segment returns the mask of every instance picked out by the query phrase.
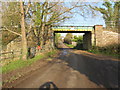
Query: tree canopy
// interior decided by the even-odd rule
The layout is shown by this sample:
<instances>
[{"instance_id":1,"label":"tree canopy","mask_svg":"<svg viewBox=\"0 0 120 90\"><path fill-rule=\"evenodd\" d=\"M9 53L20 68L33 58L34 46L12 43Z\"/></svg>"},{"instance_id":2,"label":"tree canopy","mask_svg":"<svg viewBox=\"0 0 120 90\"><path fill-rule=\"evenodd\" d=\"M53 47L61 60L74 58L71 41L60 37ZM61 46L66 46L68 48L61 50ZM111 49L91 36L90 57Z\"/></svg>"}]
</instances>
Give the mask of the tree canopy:
<instances>
[{"instance_id":1,"label":"tree canopy","mask_svg":"<svg viewBox=\"0 0 120 90\"><path fill-rule=\"evenodd\" d=\"M104 6L100 7L97 6L93 7L91 5L92 9L93 9L97 11L98 11L103 14L103 18L105 21L106 27L111 28L118 28L119 24L120 20L119 22L120 14L120 1L116 2L115 1L113 5L113 2L107 1L108 2L104 2L102 5Z\"/></svg>"},{"instance_id":2,"label":"tree canopy","mask_svg":"<svg viewBox=\"0 0 120 90\"><path fill-rule=\"evenodd\" d=\"M73 36L72 33L67 33L64 39L64 43L71 44L72 44L72 40Z\"/></svg>"}]
</instances>

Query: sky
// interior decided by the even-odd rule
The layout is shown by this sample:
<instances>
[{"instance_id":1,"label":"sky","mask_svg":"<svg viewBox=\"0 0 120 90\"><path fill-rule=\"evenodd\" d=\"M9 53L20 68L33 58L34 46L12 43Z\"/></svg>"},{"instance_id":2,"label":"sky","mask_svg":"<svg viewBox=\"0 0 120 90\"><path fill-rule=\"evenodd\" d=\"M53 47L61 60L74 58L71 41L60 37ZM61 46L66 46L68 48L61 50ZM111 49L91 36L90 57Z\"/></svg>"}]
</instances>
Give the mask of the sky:
<instances>
[{"instance_id":1,"label":"sky","mask_svg":"<svg viewBox=\"0 0 120 90\"><path fill-rule=\"evenodd\" d=\"M98 12L96 12L97 16L96 17L92 17L92 15L90 15L84 14L87 16L84 17L82 16L78 13L74 13L72 18L68 20L67 20L63 23L60 25L65 26L63 25L68 26L88 26L101 25L105 26L105 23L103 17L102 19L102 14ZM93 5L100 7L102 7L102 2L100 2L98 3ZM75 33L72 35L83 35L83 33ZM61 36L65 36L66 34L67 33L62 33ZM78 9L74 9L74 11L76 10L80 10Z\"/></svg>"},{"instance_id":2,"label":"sky","mask_svg":"<svg viewBox=\"0 0 120 90\"><path fill-rule=\"evenodd\" d=\"M102 14L98 12L96 12L96 16L94 17L92 17L92 13L90 11L90 13L86 13L88 11L85 11L86 15L85 13L84 16L86 17L81 16L80 13L84 11L82 10L85 8L79 9L78 8L73 10L73 11L77 12L75 11L80 11L78 13L74 13L72 18L68 20L67 20L63 23L61 24L63 25L67 25L80 26L90 26L99 25L97 24L105 26L104 19L103 21ZM91 2L86 2L88 3L84 2L87 4L91 4L91 5L99 7L103 7L102 2L97 3Z\"/></svg>"}]
</instances>

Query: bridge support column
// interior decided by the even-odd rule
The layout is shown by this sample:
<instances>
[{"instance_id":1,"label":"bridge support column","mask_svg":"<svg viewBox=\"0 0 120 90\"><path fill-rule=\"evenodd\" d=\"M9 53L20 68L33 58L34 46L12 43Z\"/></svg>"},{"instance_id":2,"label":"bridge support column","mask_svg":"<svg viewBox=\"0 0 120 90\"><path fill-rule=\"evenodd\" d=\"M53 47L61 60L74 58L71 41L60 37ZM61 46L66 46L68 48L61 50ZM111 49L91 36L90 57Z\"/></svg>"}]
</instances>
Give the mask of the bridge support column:
<instances>
[{"instance_id":1,"label":"bridge support column","mask_svg":"<svg viewBox=\"0 0 120 90\"><path fill-rule=\"evenodd\" d=\"M89 33L85 33L85 35L83 35L83 48L87 50L91 49L92 45L92 41L91 36L92 38L91 32L87 32Z\"/></svg>"},{"instance_id":2,"label":"bridge support column","mask_svg":"<svg viewBox=\"0 0 120 90\"><path fill-rule=\"evenodd\" d=\"M91 36L92 46L95 46L95 33L93 32L91 32Z\"/></svg>"},{"instance_id":3,"label":"bridge support column","mask_svg":"<svg viewBox=\"0 0 120 90\"><path fill-rule=\"evenodd\" d=\"M94 28L95 32L94 36L95 34L95 46L102 47L102 42L103 44L102 39L102 35L103 29L103 25L95 25Z\"/></svg>"}]
</instances>

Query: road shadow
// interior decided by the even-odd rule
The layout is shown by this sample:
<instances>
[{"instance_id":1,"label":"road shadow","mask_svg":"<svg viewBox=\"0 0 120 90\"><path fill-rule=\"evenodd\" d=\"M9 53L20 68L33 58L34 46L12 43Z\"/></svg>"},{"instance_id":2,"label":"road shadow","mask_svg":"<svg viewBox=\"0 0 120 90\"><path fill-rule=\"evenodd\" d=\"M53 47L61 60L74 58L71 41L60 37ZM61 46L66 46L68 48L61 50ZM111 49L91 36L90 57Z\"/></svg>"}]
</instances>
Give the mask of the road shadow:
<instances>
[{"instance_id":1,"label":"road shadow","mask_svg":"<svg viewBox=\"0 0 120 90\"><path fill-rule=\"evenodd\" d=\"M54 90L58 90L58 87L52 82L47 82L45 83L39 87L39 90L45 90L43 89L48 90L52 90L50 89Z\"/></svg>"},{"instance_id":2,"label":"road shadow","mask_svg":"<svg viewBox=\"0 0 120 90\"><path fill-rule=\"evenodd\" d=\"M117 65L120 64L120 61L115 61L106 59L104 60L99 59L99 60L93 57L91 57L84 55L72 53L69 55L68 55L61 57L63 56L58 57L58 59L60 59L68 63L67 64L67 65L75 70L79 71L82 74L86 75L88 78L90 80L98 85L103 86L107 88L118 88L120 84L120 80L118 80L118 76L120 75L120 67ZM76 57L76 59L73 58Z\"/></svg>"}]
</instances>

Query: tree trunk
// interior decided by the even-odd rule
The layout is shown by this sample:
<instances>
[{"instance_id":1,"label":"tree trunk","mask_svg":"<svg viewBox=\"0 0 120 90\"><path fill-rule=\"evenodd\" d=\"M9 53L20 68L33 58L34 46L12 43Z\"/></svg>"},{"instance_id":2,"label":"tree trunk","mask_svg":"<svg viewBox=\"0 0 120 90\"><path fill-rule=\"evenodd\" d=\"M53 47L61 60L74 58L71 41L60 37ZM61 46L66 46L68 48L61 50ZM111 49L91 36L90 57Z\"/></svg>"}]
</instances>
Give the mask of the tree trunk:
<instances>
[{"instance_id":1,"label":"tree trunk","mask_svg":"<svg viewBox=\"0 0 120 90\"><path fill-rule=\"evenodd\" d=\"M43 37L44 31L44 27L45 27L43 23L41 26L41 37L40 46L43 47L44 38Z\"/></svg>"},{"instance_id":2,"label":"tree trunk","mask_svg":"<svg viewBox=\"0 0 120 90\"><path fill-rule=\"evenodd\" d=\"M20 0L20 4L21 16L21 27L22 41L22 59L25 60L27 59L27 41L26 37L25 24L25 18L24 11L23 4L22 0Z\"/></svg>"}]
</instances>

